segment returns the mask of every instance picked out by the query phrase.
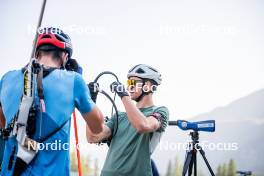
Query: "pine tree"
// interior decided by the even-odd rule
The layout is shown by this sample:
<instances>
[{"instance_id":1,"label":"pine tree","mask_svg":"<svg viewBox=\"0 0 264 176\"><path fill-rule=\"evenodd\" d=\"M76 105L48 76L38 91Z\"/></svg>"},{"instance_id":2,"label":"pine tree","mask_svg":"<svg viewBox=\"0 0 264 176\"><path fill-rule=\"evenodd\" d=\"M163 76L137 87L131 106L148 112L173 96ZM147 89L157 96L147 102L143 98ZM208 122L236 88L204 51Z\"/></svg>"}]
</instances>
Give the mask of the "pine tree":
<instances>
[{"instance_id":1,"label":"pine tree","mask_svg":"<svg viewBox=\"0 0 264 176\"><path fill-rule=\"evenodd\" d=\"M167 170L166 175L167 176L172 176L172 164L170 159L169 162Z\"/></svg>"},{"instance_id":2,"label":"pine tree","mask_svg":"<svg viewBox=\"0 0 264 176\"><path fill-rule=\"evenodd\" d=\"M182 176L182 165L177 155L175 161L175 166L173 174L175 176Z\"/></svg>"},{"instance_id":3,"label":"pine tree","mask_svg":"<svg viewBox=\"0 0 264 176\"><path fill-rule=\"evenodd\" d=\"M222 166L220 164L217 168L217 171L216 176L222 176Z\"/></svg>"},{"instance_id":4,"label":"pine tree","mask_svg":"<svg viewBox=\"0 0 264 176\"><path fill-rule=\"evenodd\" d=\"M99 167L98 160L96 157L95 161L94 166L95 164L94 169L94 176L98 176L99 174Z\"/></svg>"},{"instance_id":5,"label":"pine tree","mask_svg":"<svg viewBox=\"0 0 264 176\"><path fill-rule=\"evenodd\" d=\"M74 152L71 152L70 157L70 165L71 171L76 172L78 171L77 161L76 152L72 151Z\"/></svg>"},{"instance_id":6,"label":"pine tree","mask_svg":"<svg viewBox=\"0 0 264 176\"><path fill-rule=\"evenodd\" d=\"M199 169L198 172L198 174L196 175L201 176L205 176L205 175L203 171L204 170Z\"/></svg>"},{"instance_id":7,"label":"pine tree","mask_svg":"<svg viewBox=\"0 0 264 176\"><path fill-rule=\"evenodd\" d=\"M222 172L221 176L227 176L227 167L225 163L222 167Z\"/></svg>"},{"instance_id":8,"label":"pine tree","mask_svg":"<svg viewBox=\"0 0 264 176\"><path fill-rule=\"evenodd\" d=\"M235 162L232 158L229 162L228 167L227 176L236 176L236 167Z\"/></svg>"},{"instance_id":9,"label":"pine tree","mask_svg":"<svg viewBox=\"0 0 264 176\"><path fill-rule=\"evenodd\" d=\"M87 175L89 173L90 169L88 163L89 165L89 160L88 162L89 158L87 155L87 157L85 156L81 156L81 163L82 171L83 175Z\"/></svg>"}]
</instances>

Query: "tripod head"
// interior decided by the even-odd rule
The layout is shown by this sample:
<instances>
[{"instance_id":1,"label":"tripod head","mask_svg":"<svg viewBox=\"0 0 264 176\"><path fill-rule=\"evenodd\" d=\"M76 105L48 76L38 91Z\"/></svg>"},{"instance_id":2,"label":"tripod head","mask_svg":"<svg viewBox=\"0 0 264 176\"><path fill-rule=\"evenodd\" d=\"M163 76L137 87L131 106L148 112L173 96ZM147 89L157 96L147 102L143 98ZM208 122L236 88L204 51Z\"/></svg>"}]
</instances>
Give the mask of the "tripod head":
<instances>
[{"instance_id":1,"label":"tripod head","mask_svg":"<svg viewBox=\"0 0 264 176\"><path fill-rule=\"evenodd\" d=\"M193 142L194 143L199 143L199 132L197 131L191 131L189 135L190 135Z\"/></svg>"}]
</instances>

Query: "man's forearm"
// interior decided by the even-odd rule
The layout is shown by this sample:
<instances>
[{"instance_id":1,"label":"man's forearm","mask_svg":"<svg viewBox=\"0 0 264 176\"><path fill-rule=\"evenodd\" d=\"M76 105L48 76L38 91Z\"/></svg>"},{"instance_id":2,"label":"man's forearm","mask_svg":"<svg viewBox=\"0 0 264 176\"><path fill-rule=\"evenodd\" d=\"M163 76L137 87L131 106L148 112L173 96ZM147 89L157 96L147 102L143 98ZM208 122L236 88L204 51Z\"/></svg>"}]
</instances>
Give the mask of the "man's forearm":
<instances>
[{"instance_id":1,"label":"man's forearm","mask_svg":"<svg viewBox=\"0 0 264 176\"><path fill-rule=\"evenodd\" d=\"M103 126L103 130L102 132L98 134L94 134L90 129L88 125L86 127L86 133L87 141L90 143L98 143L105 139L109 138L111 135L111 130L105 125Z\"/></svg>"},{"instance_id":2,"label":"man's forearm","mask_svg":"<svg viewBox=\"0 0 264 176\"><path fill-rule=\"evenodd\" d=\"M89 127L90 126L86 125L86 137L88 142L91 143L95 143L99 142L99 138L97 133L97 135L93 133L92 132Z\"/></svg>"},{"instance_id":3,"label":"man's forearm","mask_svg":"<svg viewBox=\"0 0 264 176\"><path fill-rule=\"evenodd\" d=\"M128 116L129 121L130 121L134 128L135 128L139 131L141 131L147 123L146 120L145 116L143 115L132 101L130 97L126 96L122 98L122 101L123 103Z\"/></svg>"},{"instance_id":4,"label":"man's forearm","mask_svg":"<svg viewBox=\"0 0 264 176\"><path fill-rule=\"evenodd\" d=\"M83 117L86 122L86 123L89 127L89 128L94 134L98 134L103 131L104 118L100 110L95 106L90 112L82 114Z\"/></svg>"},{"instance_id":5,"label":"man's forearm","mask_svg":"<svg viewBox=\"0 0 264 176\"><path fill-rule=\"evenodd\" d=\"M6 122L1 106L0 108L0 128L3 128L1 129L5 128L5 122Z\"/></svg>"}]
</instances>

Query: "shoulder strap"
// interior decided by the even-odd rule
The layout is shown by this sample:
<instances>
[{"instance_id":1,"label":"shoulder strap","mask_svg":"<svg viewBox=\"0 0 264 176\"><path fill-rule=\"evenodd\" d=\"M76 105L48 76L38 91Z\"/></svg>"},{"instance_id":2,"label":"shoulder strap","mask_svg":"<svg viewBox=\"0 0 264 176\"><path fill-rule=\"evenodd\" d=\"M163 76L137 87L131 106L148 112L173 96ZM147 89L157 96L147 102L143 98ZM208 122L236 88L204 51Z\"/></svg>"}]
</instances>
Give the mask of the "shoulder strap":
<instances>
[{"instance_id":1,"label":"shoulder strap","mask_svg":"<svg viewBox=\"0 0 264 176\"><path fill-rule=\"evenodd\" d=\"M47 67L43 67L43 78L44 78L50 74L52 72L57 69L58 69L60 68L51 67L45 68ZM23 67L21 70L23 74L26 70L26 67L28 66Z\"/></svg>"},{"instance_id":2,"label":"shoulder strap","mask_svg":"<svg viewBox=\"0 0 264 176\"><path fill-rule=\"evenodd\" d=\"M59 131L69 122L70 118L68 119L60 126L52 132L47 136L40 141L42 143L49 139L51 137Z\"/></svg>"}]
</instances>

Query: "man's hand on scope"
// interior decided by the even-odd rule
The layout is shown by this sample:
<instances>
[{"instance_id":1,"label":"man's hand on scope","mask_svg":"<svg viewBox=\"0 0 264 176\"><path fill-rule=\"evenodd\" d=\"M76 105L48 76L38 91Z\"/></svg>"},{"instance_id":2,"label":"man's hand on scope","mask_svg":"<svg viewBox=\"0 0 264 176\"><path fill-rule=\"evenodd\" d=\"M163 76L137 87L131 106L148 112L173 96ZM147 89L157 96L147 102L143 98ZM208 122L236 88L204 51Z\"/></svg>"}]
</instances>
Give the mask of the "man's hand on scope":
<instances>
[{"instance_id":1,"label":"man's hand on scope","mask_svg":"<svg viewBox=\"0 0 264 176\"><path fill-rule=\"evenodd\" d=\"M89 90L91 95L91 99L92 99L94 103L96 103L97 97L99 90L99 84L95 82L90 82L88 85Z\"/></svg>"},{"instance_id":2,"label":"man's hand on scope","mask_svg":"<svg viewBox=\"0 0 264 176\"><path fill-rule=\"evenodd\" d=\"M110 86L111 91L117 93L117 94L121 99L126 96L130 96L129 95L126 90L123 84L119 82L115 81L116 82L113 82Z\"/></svg>"}]
</instances>

